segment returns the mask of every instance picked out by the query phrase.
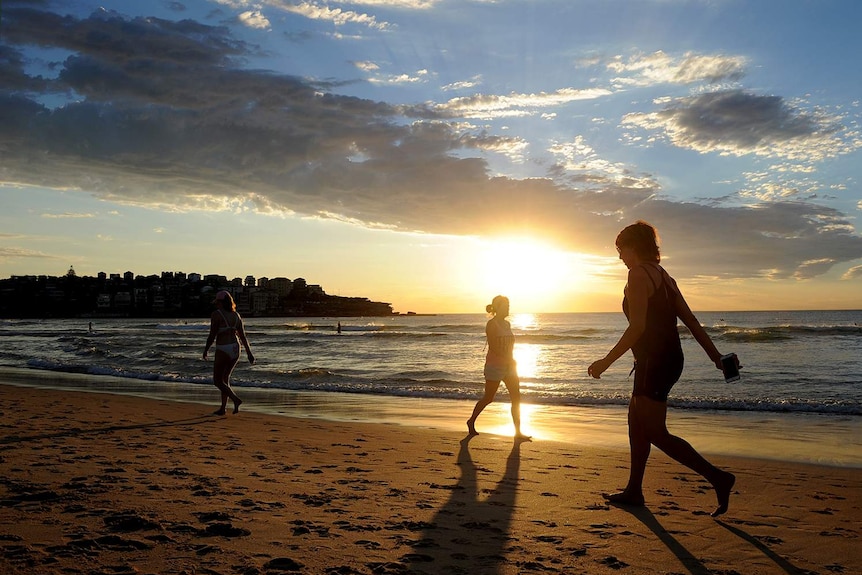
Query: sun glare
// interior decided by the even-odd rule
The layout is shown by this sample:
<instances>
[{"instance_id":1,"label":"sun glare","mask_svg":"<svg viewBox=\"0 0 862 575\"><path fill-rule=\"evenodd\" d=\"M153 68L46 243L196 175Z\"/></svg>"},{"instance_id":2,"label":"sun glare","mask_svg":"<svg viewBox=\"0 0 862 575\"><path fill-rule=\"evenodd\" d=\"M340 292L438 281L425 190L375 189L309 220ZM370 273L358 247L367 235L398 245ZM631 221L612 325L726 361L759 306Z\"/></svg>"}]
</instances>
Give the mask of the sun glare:
<instances>
[{"instance_id":1,"label":"sun glare","mask_svg":"<svg viewBox=\"0 0 862 575\"><path fill-rule=\"evenodd\" d=\"M584 265L578 254L563 251L541 242L527 238L509 238L483 242L480 248L482 256L476 260L482 263L473 271L479 274L478 281L485 291L492 295L499 293L508 296L511 302L513 314L523 311L546 311L558 309L559 300L564 294L577 290L584 277Z\"/></svg>"},{"instance_id":2,"label":"sun glare","mask_svg":"<svg viewBox=\"0 0 862 575\"><path fill-rule=\"evenodd\" d=\"M516 362L519 376L522 380L536 378L538 369L542 346L528 344L516 343L513 354Z\"/></svg>"},{"instance_id":3,"label":"sun glare","mask_svg":"<svg viewBox=\"0 0 862 575\"><path fill-rule=\"evenodd\" d=\"M521 331L533 331L539 329L539 322L537 316L531 313L517 313L510 317L509 320L512 328Z\"/></svg>"},{"instance_id":4,"label":"sun glare","mask_svg":"<svg viewBox=\"0 0 862 575\"><path fill-rule=\"evenodd\" d=\"M503 395L500 400L492 404L483 412L482 432L487 434L508 437L514 435L514 426L511 419L510 404L507 397ZM546 438L533 427L534 415L539 409L537 405L521 402L521 429L523 433L537 439Z\"/></svg>"}]
</instances>

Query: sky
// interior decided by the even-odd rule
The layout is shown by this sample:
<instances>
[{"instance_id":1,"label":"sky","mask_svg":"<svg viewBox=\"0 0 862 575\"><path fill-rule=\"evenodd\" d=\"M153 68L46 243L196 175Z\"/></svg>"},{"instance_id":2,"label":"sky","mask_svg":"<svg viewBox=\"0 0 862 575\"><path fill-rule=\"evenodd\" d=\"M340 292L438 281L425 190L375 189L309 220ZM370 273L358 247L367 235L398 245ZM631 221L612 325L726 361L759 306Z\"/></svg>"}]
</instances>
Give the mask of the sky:
<instances>
[{"instance_id":1,"label":"sky","mask_svg":"<svg viewBox=\"0 0 862 575\"><path fill-rule=\"evenodd\" d=\"M496 293L510 296L513 312L617 312L627 275L613 244L622 227L641 219L656 225L662 240L662 265L677 279L693 310L862 309L862 134L860 130L862 2L854 0L521 0L192 0L176 1L2 0L0 18L0 276L116 273L157 274L166 271L246 277L301 277L334 295L367 297L405 313L481 313Z\"/></svg>"}]
</instances>

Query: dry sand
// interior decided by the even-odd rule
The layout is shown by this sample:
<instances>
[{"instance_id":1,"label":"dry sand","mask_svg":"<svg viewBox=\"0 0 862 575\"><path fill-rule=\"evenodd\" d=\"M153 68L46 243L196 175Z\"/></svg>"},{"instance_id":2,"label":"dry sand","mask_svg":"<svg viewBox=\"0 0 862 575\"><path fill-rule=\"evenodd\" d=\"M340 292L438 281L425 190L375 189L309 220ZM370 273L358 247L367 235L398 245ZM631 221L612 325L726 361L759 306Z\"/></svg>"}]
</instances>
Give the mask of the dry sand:
<instances>
[{"instance_id":1,"label":"dry sand","mask_svg":"<svg viewBox=\"0 0 862 575\"><path fill-rule=\"evenodd\" d=\"M61 391L0 385L5 417L0 425L0 571L3 575L78 574L400 574L618 573L625 574L862 574L862 470L730 457L709 458L738 476L728 513L716 520L708 515L715 506L714 492L700 477L654 450L644 485L648 507L632 510L608 506L600 495L626 483L628 452L549 441L514 444L510 438L483 434L466 441L463 434L405 426L332 422L247 412L220 417L209 414L213 407L98 393Z\"/></svg>"}]
</instances>

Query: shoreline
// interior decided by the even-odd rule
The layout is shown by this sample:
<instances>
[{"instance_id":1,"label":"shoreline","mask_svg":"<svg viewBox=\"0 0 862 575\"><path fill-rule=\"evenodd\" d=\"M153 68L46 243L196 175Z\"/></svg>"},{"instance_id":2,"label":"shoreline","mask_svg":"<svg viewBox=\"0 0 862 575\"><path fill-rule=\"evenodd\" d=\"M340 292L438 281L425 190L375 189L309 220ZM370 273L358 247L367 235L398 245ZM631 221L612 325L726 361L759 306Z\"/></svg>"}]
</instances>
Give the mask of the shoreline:
<instances>
[{"instance_id":1,"label":"shoreline","mask_svg":"<svg viewBox=\"0 0 862 575\"><path fill-rule=\"evenodd\" d=\"M705 455L732 456L862 469L862 417L796 413L696 411L670 408L668 414L668 427L671 432L684 438ZM243 387L237 389L245 401L242 411L337 422L379 423L452 432L466 431L465 422L474 405L473 401L326 392ZM626 407L615 406L564 407L523 403L522 408L523 431L537 440L627 450ZM103 392L188 403L216 405L218 391L211 385L164 382L18 368L0 367L0 384L66 390ZM501 392L497 400L484 411L477 424L479 431L490 435L509 436L513 434L507 394Z\"/></svg>"},{"instance_id":2,"label":"shoreline","mask_svg":"<svg viewBox=\"0 0 862 575\"><path fill-rule=\"evenodd\" d=\"M862 514L862 473L857 469L724 456L709 457L715 464L737 475L728 512L715 520L708 515L716 505L713 490L698 476L657 451L650 460L645 480L646 507L627 508L608 505L600 495L624 485L628 462L627 450L545 440L521 443L490 433L467 439L464 432L405 425L291 417L250 410L222 417L210 415L213 405L111 393L0 385L0 398L11 417L0 422L0 572L9 575L46 575L95 573L181 575L209 573L357 575L586 573L627 575L743 573L747 575L862 572L862 557L858 552Z\"/></svg>"}]
</instances>

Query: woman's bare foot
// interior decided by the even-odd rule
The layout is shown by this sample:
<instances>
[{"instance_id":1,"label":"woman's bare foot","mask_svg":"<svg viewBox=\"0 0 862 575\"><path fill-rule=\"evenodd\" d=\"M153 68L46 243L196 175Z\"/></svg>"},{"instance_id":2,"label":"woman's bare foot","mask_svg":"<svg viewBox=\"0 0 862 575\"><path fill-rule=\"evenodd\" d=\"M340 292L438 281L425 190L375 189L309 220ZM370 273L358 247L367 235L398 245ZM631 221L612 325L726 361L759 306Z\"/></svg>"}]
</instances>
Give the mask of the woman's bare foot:
<instances>
[{"instance_id":1,"label":"woman's bare foot","mask_svg":"<svg viewBox=\"0 0 862 575\"><path fill-rule=\"evenodd\" d=\"M226 414L226 410L223 408L219 409L212 413L215 415L217 415L222 416Z\"/></svg>"},{"instance_id":2,"label":"woman's bare foot","mask_svg":"<svg viewBox=\"0 0 862 575\"><path fill-rule=\"evenodd\" d=\"M234 404L234 408L233 413L235 414L239 412L239 409L240 405L244 402L240 399L238 398L233 402Z\"/></svg>"},{"instance_id":3,"label":"woman's bare foot","mask_svg":"<svg viewBox=\"0 0 862 575\"><path fill-rule=\"evenodd\" d=\"M474 422L469 420L465 423L467 423L468 431L468 435L473 436L480 434L476 431Z\"/></svg>"},{"instance_id":4,"label":"woman's bare foot","mask_svg":"<svg viewBox=\"0 0 862 575\"><path fill-rule=\"evenodd\" d=\"M610 494L603 493L602 497L610 503L621 505L636 507L642 507L645 503L644 498L642 494L632 494L626 491L623 491L618 493Z\"/></svg>"},{"instance_id":5,"label":"woman's bare foot","mask_svg":"<svg viewBox=\"0 0 862 575\"><path fill-rule=\"evenodd\" d=\"M722 471L722 476L720 480L714 484L714 489L715 489L718 502L718 507L711 514L712 517L717 517L728 511L729 502L729 498L736 479L734 474Z\"/></svg>"},{"instance_id":6,"label":"woman's bare foot","mask_svg":"<svg viewBox=\"0 0 862 575\"><path fill-rule=\"evenodd\" d=\"M516 433L514 437L514 440L520 442L530 442L532 441L532 437L521 433Z\"/></svg>"}]
</instances>

